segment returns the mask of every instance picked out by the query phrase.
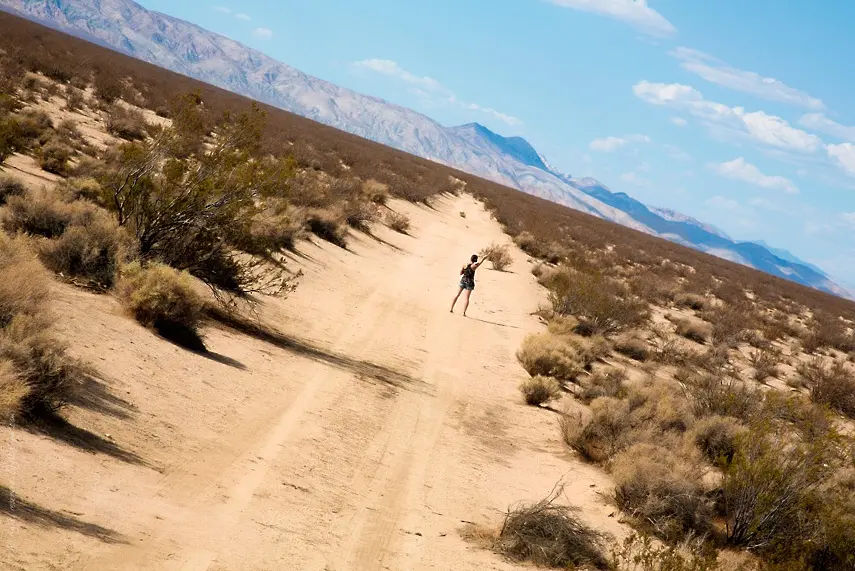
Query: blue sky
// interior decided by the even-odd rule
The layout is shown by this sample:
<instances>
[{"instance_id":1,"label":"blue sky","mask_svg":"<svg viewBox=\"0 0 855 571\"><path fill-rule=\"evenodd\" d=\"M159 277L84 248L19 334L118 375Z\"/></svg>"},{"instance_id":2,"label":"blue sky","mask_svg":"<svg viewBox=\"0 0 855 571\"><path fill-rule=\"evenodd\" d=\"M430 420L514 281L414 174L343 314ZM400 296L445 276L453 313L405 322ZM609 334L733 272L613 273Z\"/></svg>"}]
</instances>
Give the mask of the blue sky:
<instances>
[{"instance_id":1,"label":"blue sky","mask_svg":"<svg viewBox=\"0 0 855 571\"><path fill-rule=\"evenodd\" d=\"M855 53L855 36L848 30L855 19L855 3L794 0L496 0L437 0L421 3L380 0L181 1L143 0L141 4L231 37L317 77L421 111L446 125L478 121L505 135L523 135L556 167L575 176L594 176L614 191L623 191L647 203L672 208L718 226L737 239L762 239L812 262L851 285L855 285L855 81L850 54Z\"/></svg>"}]
</instances>

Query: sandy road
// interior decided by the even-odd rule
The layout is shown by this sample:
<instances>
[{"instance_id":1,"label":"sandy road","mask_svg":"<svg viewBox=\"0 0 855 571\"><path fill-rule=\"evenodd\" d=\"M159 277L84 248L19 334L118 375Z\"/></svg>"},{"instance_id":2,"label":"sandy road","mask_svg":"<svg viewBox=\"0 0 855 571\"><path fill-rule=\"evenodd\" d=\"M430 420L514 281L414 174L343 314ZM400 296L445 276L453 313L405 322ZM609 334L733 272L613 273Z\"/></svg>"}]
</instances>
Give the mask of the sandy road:
<instances>
[{"instance_id":1,"label":"sandy road","mask_svg":"<svg viewBox=\"0 0 855 571\"><path fill-rule=\"evenodd\" d=\"M596 492L604 483L597 471L572 461L559 442L555 414L522 406L516 387L525 374L513 357L524 335L541 327L531 315L542 298L523 255L517 251L511 273L480 269L469 318L447 313L459 266L475 250L493 241L507 241L495 222L469 197L439 200L434 209L396 204L413 218L412 236L378 233L387 244L360 237L348 253L325 244L307 247L295 262L306 274L297 292L287 300L268 303L261 315L298 344L280 347L218 328L207 332L208 348L225 358L217 361L180 351L117 316L110 300L63 289L61 307L70 340L88 360L108 352L112 358L101 364L111 391L127 394L131 409L125 418L101 418L81 409L71 419L109 434L142 461L134 462L74 450L38 435L20 436L18 446L28 452L16 468L18 493L97 525L102 532L87 534L64 526L0 525L13 556L3 568L219 570L314 569L511 569L511 565L462 541L457 530L466 522L497 524L509 503L539 498L564 476L573 502L585 508L585 517L601 527L618 529ZM65 494L57 490L72 468L91 473ZM66 471L38 465L40 454L66 455ZM39 474L42 484L26 489L26 473Z\"/></svg>"}]
</instances>

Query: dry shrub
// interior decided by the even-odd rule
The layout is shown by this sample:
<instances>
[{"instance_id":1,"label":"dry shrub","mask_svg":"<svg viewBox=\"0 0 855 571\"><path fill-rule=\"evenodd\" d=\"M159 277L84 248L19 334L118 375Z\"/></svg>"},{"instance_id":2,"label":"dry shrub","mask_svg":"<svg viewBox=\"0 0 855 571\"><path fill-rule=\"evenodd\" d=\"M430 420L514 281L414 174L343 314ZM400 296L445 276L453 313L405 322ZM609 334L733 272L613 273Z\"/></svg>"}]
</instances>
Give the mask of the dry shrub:
<instances>
[{"instance_id":1,"label":"dry shrub","mask_svg":"<svg viewBox=\"0 0 855 571\"><path fill-rule=\"evenodd\" d=\"M723 308L710 309L702 313L701 317L712 324L712 332L710 339L713 344L734 347L742 338L745 331L752 328L752 322L753 310L744 304L736 306L727 306Z\"/></svg>"},{"instance_id":2,"label":"dry shrub","mask_svg":"<svg viewBox=\"0 0 855 571\"><path fill-rule=\"evenodd\" d=\"M770 378L777 377L779 373L778 368L778 358L772 352L760 349L756 349L749 354L749 361L753 368L753 378L758 382L763 383Z\"/></svg>"},{"instance_id":3,"label":"dry shrub","mask_svg":"<svg viewBox=\"0 0 855 571\"><path fill-rule=\"evenodd\" d=\"M612 547L611 561L614 571L721 571L757 571L753 566L740 566L736 568L722 566L718 561L716 552L703 546L691 545L663 545L659 542L655 542L646 534L641 535L634 533L624 540L620 547Z\"/></svg>"},{"instance_id":4,"label":"dry shrub","mask_svg":"<svg viewBox=\"0 0 855 571\"><path fill-rule=\"evenodd\" d=\"M561 337L548 333L530 335L524 339L520 348L517 352L517 358L528 373L532 376L545 376L552 377L561 381L573 381L585 370L588 360L585 350L580 344L572 342L566 338Z\"/></svg>"},{"instance_id":5,"label":"dry shrub","mask_svg":"<svg viewBox=\"0 0 855 571\"><path fill-rule=\"evenodd\" d=\"M523 231L514 237L514 242L522 251L531 256L545 261L554 264L561 262L564 257L561 247L557 244L553 243L548 243L538 239L531 233L527 231Z\"/></svg>"},{"instance_id":6,"label":"dry shrub","mask_svg":"<svg viewBox=\"0 0 855 571\"><path fill-rule=\"evenodd\" d=\"M307 212L306 223L309 230L318 237L342 248L347 248L347 223L342 213L337 211L317 209L312 209Z\"/></svg>"},{"instance_id":7,"label":"dry shrub","mask_svg":"<svg viewBox=\"0 0 855 571\"><path fill-rule=\"evenodd\" d=\"M599 275L589 274L573 270L565 269L551 273L543 282L550 291L550 301L555 312L560 315L573 315L589 325L593 331L606 335L628 329L639 327L646 323L649 317L649 308L647 304L631 295L626 288L617 282Z\"/></svg>"},{"instance_id":8,"label":"dry shrub","mask_svg":"<svg viewBox=\"0 0 855 571\"><path fill-rule=\"evenodd\" d=\"M47 312L49 293L49 277L32 255L23 239L12 239L0 232L0 363L2 367L2 407L7 415L19 413L29 417L47 413L54 413L67 403L77 386L77 382L83 373L82 367L66 355L64 346L51 335L52 320Z\"/></svg>"},{"instance_id":9,"label":"dry shrub","mask_svg":"<svg viewBox=\"0 0 855 571\"><path fill-rule=\"evenodd\" d=\"M73 177L62 180L56 187L57 193L68 202L72 202L80 200L85 200L91 202L100 206L104 206L104 194L101 186L96 179L89 177Z\"/></svg>"},{"instance_id":10,"label":"dry shrub","mask_svg":"<svg viewBox=\"0 0 855 571\"><path fill-rule=\"evenodd\" d=\"M122 268L116 289L118 297L139 323L162 332L195 332L200 322L204 303L196 291L191 277L185 272L181 272L160 263L153 263L143 266L138 262L134 262Z\"/></svg>"},{"instance_id":11,"label":"dry shrub","mask_svg":"<svg viewBox=\"0 0 855 571\"><path fill-rule=\"evenodd\" d=\"M389 210L385 216L385 224L394 231L404 234L408 234L411 225L410 218L405 214L396 212Z\"/></svg>"},{"instance_id":12,"label":"dry shrub","mask_svg":"<svg viewBox=\"0 0 855 571\"><path fill-rule=\"evenodd\" d=\"M460 210L459 215L462 218L466 218L467 216L465 212Z\"/></svg>"},{"instance_id":13,"label":"dry shrub","mask_svg":"<svg viewBox=\"0 0 855 571\"><path fill-rule=\"evenodd\" d=\"M144 116L139 110L125 107L118 104L113 104L106 113L104 121L108 132L117 137L131 141L145 139L147 126Z\"/></svg>"},{"instance_id":14,"label":"dry shrub","mask_svg":"<svg viewBox=\"0 0 855 571\"><path fill-rule=\"evenodd\" d=\"M487 248L483 249L480 253L481 257L490 260L494 269L498 271L504 271L513 263L513 259L510 253L510 249L508 245L504 244L491 243Z\"/></svg>"},{"instance_id":15,"label":"dry shrub","mask_svg":"<svg viewBox=\"0 0 855 571\"><path fill-rule=\"evenodd\" d=\"M812 443L784 442L771 431L756 428L739 438L736 453L724 472L722 507L725 515L727 539L733 545L755 550L772 549L804 541L801 519L811 495L833 470L827 442Z\"/></svg>"},{"instance_id":16,"label":"dry shrub","mask_svg":"<svg viewBox=\"0 0 855 571\"><path fill-rule=\"evenodd\" d=\"M0 206L4 205L12 197L21 196L25 194L26 189L22 182L17 179L10 176L0 175Z\"/></svg>"},{"instance_id":17,"label":"dry shrub","mask_svg":"<svg viewBox=\"0 0 855 571\"><path fill-rule=\"evenodd\" d=\"M561 396L561 388L557 380L551 377L546 377L538 375L522 381L519 387L526 403L530 405L537 406L547 403L554 400L558 400Z\"/></svg>"},{"instance_id":18,"label":"dry shrub","mask_svg":"<svg viewBox=\"0 0 855 571\"><path fill-rule=\"evenodd\" d=\"M614 344L614 350L636 361L643 362L650 358L650 348L647 342L635 335L623 335L616 340Z\"/></svg>"},{"instance_id":19,"label":"dry shrub","mask_svg":"<svg viewBox=\"0 0 855 571\"><path fill-rule=\"evenodd\" d=\"M347 201L343 205L344 216L347 223L350 227L365 233L370 232L370 225L378 221L379 215L377 205L371 202L364 201L358 197Z\"/></svg>"},{"instance_id":20,"label":"dry shrub","mask_svg":"<svg viewBox=\"0 0 855 571\"><path fill-rule=\"evenodd\" d=\"M704 417L716 415L733 417L750 423L762 406L763 396L758 390L727 374L704 371L700 373L688 373L679 376L685 384L687 394L693 405L693 411L699 417Z\"/></svg>"},{"instance_id":21,"label":"dry shrub","mask_svg":"<svg viewBox=\"0 0 855 571\"><path fill-rule=\"evenodd\" d=\"M39 244L39 257L50 270L68 277L82 277L101 287L108 288L113 285L119 266L130 258L134 248L130 237L106 211L97 211L82 223L70 225L59 238L44 241Z\"/></svg>"},{"instance_id":22,"label":"dry shrub","mask_svg":"<svg viewBox=\"0 0 855 571\"><path fill-rule=\"evenodd\" d=\"M575 568L579 566L592 566L599 569L605 569L609 567L603 552L603 536L582 522L571 507L557 504L556 501L564 490L559 486L545 498L534 504L517 506L509 509L495 546L499 552L516 561L530 561L536 565L557 568Z\"/></svg>"},{"instance_id":23,"label":"dry shrub","mask_svg":"<svg viewBox=\"0 0 855 571\"><path fill-rule=\"evenodd\" d=\"M704 296L693 293L683 292L675 295L674 302L678 307L683 307L692 309L698 311L706 310L710 304L709 300Z\"/></svg>"},{"instance_id":24,"label":"dry shrub","mask_svg":"<svg viewBox=\"0 0 855 571\"><path fill-rule=\"evenodd\" d=\"M799 374L810 391L812 401L816 403L826 405L832 409L850 418L855 418L855 378L842 361L835 361L831 366L823 362L821 358L816 358L806 363L800 365L798 369Z\"/></svg>"},{"instance_id":25,"label":"dry shrub","mask_svg":"<svg viewBox=\"0 0 855 571\"><path fill-rule=\"evenodd\" d=\"M681 336L700 344L705 344L712 334L712 327L706 323L686 319L682 320L678 320L676 324L676 333Z\"/></svg>"},{"instance_id":26,"label":"dry shrub","mask_svg":"<svg viewBox=\"0 0 855 571\"><path fill-rule=\"evenodd\" d=\"M680 453L654 444L638 443L615 456L611 471L615 481L615 499L619 508L633 517L645 526L650 526L656 535L666 540L675 541L692 534L704 535L711 530L713 509L702 481L703 469L698 459L686 453Z\"/></svg>"},{"instance_id":27,"label":"dry shrub","mask_svg":"<svg viewBox=\"0 0 855 571\"><path fill-rule=\"evenodd\" d=\"M386 205L390 196L388 185L385 184L372 179L370 179L362 183L362 190L366 197L373 203L379 205Z\"/></svg>"},{"instance_id":28,"label":"dry shrub","mask_svg":"<svg viewBox=\"0 0 855 571\"><path fill-rule=\"evenodd\" d=\"M590 404L594 400L601 397L624 398L627 392L625 382L627 379L627 373L624 369L607 368L596 372L588 377L582 384L582 389L578 394L578 398L586 404Z\"/></svg>"},{"instance_id":29,"label":"dry shrub","mask_svg":"<svg viewBox=\"0 0 855 571\"><path fill-rule=\"evenodd\" d=\"M45 171L62 176L68 174L68 162L71 158L74 150L58 140L51 140L42 147L39 153L39 166Z\"/></svg>"},{"instance_id":30,"label":"dry shrub","mask_svg":"<svg viewBox=\"0 0 855 571\"><path fill-rule=\"evenodd\" d=\"M86 102L82 91L72 86L67 86L65 91L66 109L69 111L77 111L83 108Z\"/></svg>"},{"instance_id":31,"label":"dry shrub","mask_svg":"<svg viewBox=\"0 0 855 571\"><path fill-rule=\"evenodd\" d=\"M66 202L55 194L44 189L36 192L29 192L22 196L14 196L9 199L2 218L3 227L7 232L14 233L21 232L26 234L48 238L54 238L60 236L71 224L86 225L95 215L98 210L95 206L79 202Z\"/></svg>"},{"instance_id":32,"label":"dry shrub","mask_svg":"<svg viewBox=\"0 0 855 571\"><path fill-rule=\"evenodd\" d=\"M258 211L251 220L249 226L236 241L235 246L248 253L263 256L277 252L283 249L293 251L296 247L297 243L303 236L306 222L304 213L298 209L291 208L286 204L271 200L264 209Z\"/></svg>"},{"instance_id":33,"label":"dry shrub","mask_svg":"<svg viewBox=\"0 0 855 571\"><path fill-rule=\"evenodd\" d=\"M694 443L707 460L716 465L726 465L731 462L736 452L737 440L747 429L736 418L713 415L698 421L691 431L691 437Z\"/></svg>"}]
</instances>

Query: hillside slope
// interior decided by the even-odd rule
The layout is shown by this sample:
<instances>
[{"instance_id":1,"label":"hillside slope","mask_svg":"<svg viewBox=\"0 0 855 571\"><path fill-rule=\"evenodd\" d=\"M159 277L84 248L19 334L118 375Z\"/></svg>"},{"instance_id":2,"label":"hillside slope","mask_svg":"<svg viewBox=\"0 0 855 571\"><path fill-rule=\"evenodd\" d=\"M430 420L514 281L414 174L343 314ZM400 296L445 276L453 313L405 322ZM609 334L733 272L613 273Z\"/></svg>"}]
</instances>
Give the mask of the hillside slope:
<instances>
[{"instance_id":1,"label":"hillside slope","mask_svg":"<svg viewBox=\"0 0 855 571\"><path fill-rule=\"evenodd\" d=\"M474 250L491 241L507 241L497 223L471 197L439 199L435 211L402 203L391 205L413 217L412 237L376 229L394 248L364 237L354 241L351 253L327 244L305 244L290 263L306 272L296 293L286 300L267 300L260 315L283 332L278 341L266 342L216 327L205 331L209 359L175 347L122 316L113 298L56 285L58 323L75 353L97 366L100 378L68 413L78 439L53 439L40 434L0 428L0 437L15 444L15 463L0 466L2 480L31 511L0 517L0 539L5 547L0 569L142 570L357 569L516 569L492 553L467 547L457 531L467 522L496 527L509 504L542 497L571 470L567 493L587 521L620 537L625 533L598 492L610 485L598 469L571 459L560 440L553 412L526 407L515 387L526 375L513 356L525 334L543 328L531 314L545 295L530 273L526 257L517 250L511 273L481 269L468 318L447 312L457 282L456 268ZM73 470L75 486L65 485Z\"/></svg>"},{"instance_id":2,"label":"hillside slope","mask_svg":"<svg viewBox=\"0 0 855 571\"><path fill-rule=\"evenodd\" d=\"M596 180L571 178L551 168L529 143L520 137L505 138L478 124L447 128L418 112L340 87L308 75L234 41L184 21L153 12L129 0L0 0L2 8L123 52L146 61L358 135L524 191L631 228L662 237L809 286L840 295L848 294L825 274L796 260L782 259L765 248L744 247L695 220L650 209L622 193L612 193Z\"/></svg>"}]
</instances>

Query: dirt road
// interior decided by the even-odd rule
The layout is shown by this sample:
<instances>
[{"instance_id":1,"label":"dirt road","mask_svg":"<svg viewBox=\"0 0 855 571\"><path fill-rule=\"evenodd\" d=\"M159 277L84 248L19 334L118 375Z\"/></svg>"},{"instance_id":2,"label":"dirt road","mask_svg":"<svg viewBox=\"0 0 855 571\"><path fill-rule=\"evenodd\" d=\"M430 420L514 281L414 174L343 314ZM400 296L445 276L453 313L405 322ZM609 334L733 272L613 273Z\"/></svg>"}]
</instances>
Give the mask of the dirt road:
<instances>
[{"instance_id":1,"label":"dirt road","mask_svg":"<svg viewBox=\"0 0 855 571\"><path fill-rule=\"evenodd\" d=\"M186 570L513 569L513 565L462 540L458 530L468 522L498 526L505 508L518 501L539 499L564 477L569 500L584 509L583 517L603 529L621 533L598 491L608 486L598 471L574 461L559 442L556 414L522 405L516 385L526 376L513 356L524 335L542 327L531 314L543 299L524 255L516 249L509 273L480 268L468 318L447 312L461 265L474 250L508 239L474 199L447 197L431 208L395 203L414 220L410 237L378 229L378 239L355 237L349 252L326 244L306 245L291 265L304 271L299 290L286 300L267 302L260 314L284 334L265 341L216 327L205 332L210 355L200 356L170 345L124 317L112 299L57 285L56 314L74 352L97 366L102 376L70 412L71 425L48 433L4 429L0 434L6 443L0 483L15 495L0 514L1 569Z\"/></svg>"}]
</instances>

